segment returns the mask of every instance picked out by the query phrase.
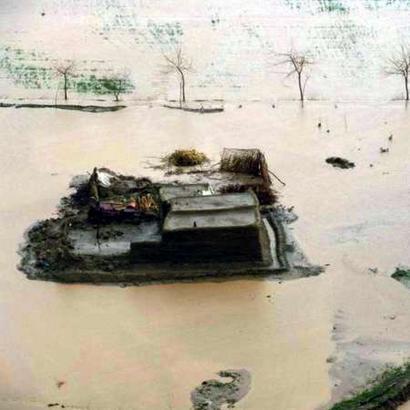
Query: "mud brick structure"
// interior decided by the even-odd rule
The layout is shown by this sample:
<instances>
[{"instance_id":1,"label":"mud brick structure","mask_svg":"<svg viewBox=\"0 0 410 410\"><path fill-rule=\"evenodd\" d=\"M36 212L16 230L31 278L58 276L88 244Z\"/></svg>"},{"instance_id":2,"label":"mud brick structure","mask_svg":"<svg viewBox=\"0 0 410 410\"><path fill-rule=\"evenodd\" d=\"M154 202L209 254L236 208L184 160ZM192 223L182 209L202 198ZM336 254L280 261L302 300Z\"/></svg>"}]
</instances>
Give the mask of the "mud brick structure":
<instances>
[{"instance_id":1,"label":"mud brick structure","mask_svg":"<svg viewBox=\"0 0 410 410\"><path fill-rule=\"evenodd\" d=\"M163 224L161 241L141 242L131 243L131 256L134 262L142 261L147 262L151 259L156 261L191 262L218 261L222 262L237 261L245 261L270 262L264 255L263 248L268 241L266 231L260 215L258 201L255 195L250 192L232 194L184 197L177 197L169 200L170 208Z\"/></svg>"}]
</instances>

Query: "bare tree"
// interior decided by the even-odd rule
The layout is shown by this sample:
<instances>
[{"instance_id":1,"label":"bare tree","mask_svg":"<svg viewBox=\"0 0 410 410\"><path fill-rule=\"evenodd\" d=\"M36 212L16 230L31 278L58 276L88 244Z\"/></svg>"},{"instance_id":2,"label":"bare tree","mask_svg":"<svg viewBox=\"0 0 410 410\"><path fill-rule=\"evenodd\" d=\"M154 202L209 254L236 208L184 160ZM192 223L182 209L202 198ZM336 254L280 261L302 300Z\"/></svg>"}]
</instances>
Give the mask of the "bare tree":
<instances>
[{"instance_id":1,"label":"bare tree","mask_svg":"<svg viewBox=\"0 0 410 410\"><path fill-rule=\"evenodd\" d=\"M178 47L175 53L175 55L171 56L164 54L164 59L166 60L167 66L169 72L174 71L179 75L180 79L180 92L179 99L180 107L182 107L182 104L186 102L186 93L185 89L186 85L186 73L192 70L192 63L184 55L181 47Z\"/></svg>"},{"instance_id":2,"label":"bare tree","mask_svg":"<svg viewBox=\"0 0 410 410\"><path fill-rule=\"evenodd\" d=\"M305 97L305 92L306 84L310 76L304 71L308 66L313 64L313 62L307 55L303 53L299 53L293 50L287 53L280 54L278 55L283 59L275 65L285 65L289 66L290 71L286 74L286 78L296 74L297 78L298 87L300 96L300 100L303 104Z\"/></svg>"},{"instance_id":3,"label":"bare tree","mask_svg":"<svg viewBox=\"0 0 410 410\"><path fill-rule=\"evenodd\" d=\"M73 76L75 66L73 61L68 61L63 63L56 66L55 69L59 74L63 76L64 82L64 98L67 102L68 98L68 86L69 78L72 74Z\"/></svg>"},{"instance_id":4,"label":"bare tree","mask_svg":"<svg viewBox=\"0 0 410 410\"><path fill-rule=\"evenodd\" d=\"M409 85L410 63L410 47L402 45L399 52L398 52L387 60L387 66L385 70L387 75L398 75L403 77L405 88L405 100L409 102Z\"/></svg>"}]
</instances>

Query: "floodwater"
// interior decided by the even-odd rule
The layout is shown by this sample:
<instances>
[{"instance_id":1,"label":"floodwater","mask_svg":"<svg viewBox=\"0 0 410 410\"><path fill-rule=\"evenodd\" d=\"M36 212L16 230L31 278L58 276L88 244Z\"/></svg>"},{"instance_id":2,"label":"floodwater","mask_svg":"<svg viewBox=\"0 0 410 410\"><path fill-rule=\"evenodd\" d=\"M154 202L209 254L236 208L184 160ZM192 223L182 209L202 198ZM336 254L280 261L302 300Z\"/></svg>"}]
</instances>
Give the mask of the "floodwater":
<instances>
[{"instance_id":1,"label":"floodwater","mask_svg":"<svg viewBox=\"0 0 410 410\"><path fill-rule=\"evenodd\" d=\"M43 408L49 403L60 403L75 409L190 409L190 391L204 380L214 378L219 370L246 367L252 374L252 390L236 407L240 409L310 410L322 406L350 388L348 381L359 367L348 363L344 372L337 374L346 388L338 393L336 380L326 359L332 355L341 363L347 348L343 344L359 340L367 353L363 361L397 363L410 354L410 297L409 290L387 276L397 264L410 264L408 249L410 226L408 215L409 197L408 185L410 140L407 133L410 123L408 113L401 104L370 106L308 103L303 110L296 104L281 104L275 109L263 104L245 104L241 110L232 105L222 114L201 115L148 106L132 107L113 113L96 114L42 109L1 109L2 137L0 141L1 200L0 323L2 336L0 340L0 408L24 410ZM113 286L67 285L28 280L16 268L19 258L16 252L26 228L35 221L52 215L72 176L90 170L95 166L107 166L119 172L156 176L147 163L178 147L194 147L203 151L216 161L223 147L257 147L266 152L270 167L288 184L281 191L282 203L294 207L300 218L295 224L295 232L312 263L330 264L322 276L280 283L258 280L242 280L217 283L179 284L121 288ZM345 156L357 164L352 171L331 168L324 160L331 155ZM378 153L392 132L394 136L388 155ZM378 267L378 274L369 273L368 267ZM390 349L399 343L402 349Z\"/></svg>"}]
</instances>

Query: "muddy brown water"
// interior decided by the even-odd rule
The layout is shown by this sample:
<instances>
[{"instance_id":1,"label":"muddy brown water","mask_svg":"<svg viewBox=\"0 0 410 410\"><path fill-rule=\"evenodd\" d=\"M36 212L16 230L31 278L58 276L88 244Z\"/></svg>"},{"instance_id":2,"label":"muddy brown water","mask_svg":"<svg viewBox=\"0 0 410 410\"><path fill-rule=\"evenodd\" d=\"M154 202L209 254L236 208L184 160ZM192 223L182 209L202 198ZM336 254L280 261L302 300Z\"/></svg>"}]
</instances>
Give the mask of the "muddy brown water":
<instances>
[{"instance_id":1,"label":"muddy brown water","mask_svg":"<svg viewBox=\"0 0 410 410\"><path fill-rule=\"evenodd\" d=\"M344 327L341 337L351 340L362 336L371 345L373 340L409 340L410 298L407 289L383 274L398 263L409 264L407 248L410 227L406 212L409 197L405 177L409 170L408 115L398 103L386 106L345 106L338 111L325 104L310 104L303 111L295 104L285 104L272 111L270 106L251 104L239 110L232 106L217 115L200 116L158 107L131 107L114 113L94 114L51 110L1 110L1 202L0 319L2 336L0 340L0 408L26 410L57 402L80 409L190 409L190 393L201 381L213 378L220 369L245 368L252 374L252 390L235 407L240 409L312 410L331 399L334 381L329 376L326 358L338 348L332 334L335 313L344 311ZM282 191L282 202L294 206L300 218L293 229L313 263L330 264L325 275L282 283L257 280L242 280L220 283L194 283L121 288L113 286L67 285L28 280L16 268L19 258L16 251L26 228L36 220L51 216L71 177L100 164L124 173L156 176L158 172L146 167L148 162L176 148L194 147L205 152L216 161L224 146L231 147L257 147L266 152L270 167L288 183ZM357 163L355 170L337 170L325 164L325 157L338 154ZM395 134L393 148L387 156L380 156L379 147L385 144L390 131ZM397 362L403 357L380 351L378 359ZM316 127L318 117L324 119L331 130L330 136ZM378 266L381 275L368 275L368 266ZM382 315L397 312L396 321L385 321Z\"/></svg>"}]
</instances>

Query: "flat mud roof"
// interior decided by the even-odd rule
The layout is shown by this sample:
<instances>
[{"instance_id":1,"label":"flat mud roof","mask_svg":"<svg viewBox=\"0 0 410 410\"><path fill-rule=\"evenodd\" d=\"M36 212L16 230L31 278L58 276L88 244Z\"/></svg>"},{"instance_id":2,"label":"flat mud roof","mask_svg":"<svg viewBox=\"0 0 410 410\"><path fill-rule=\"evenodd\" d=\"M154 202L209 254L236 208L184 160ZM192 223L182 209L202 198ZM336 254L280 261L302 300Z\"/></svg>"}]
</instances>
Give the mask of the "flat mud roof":
<instances>
[{"instance_id":1,"label":"flat mud roof","mask_svg":"<svg viewBox=\"0 0 410 410\"><path fill-rule=\"evenodd\" d=\"M206 211L216 211L241 208L256 207L258 204L256 197L250 192L243 193L240 193L217 195L175 198L170 201L172 212L183 212Z\"/></svg>"},{"instance_id":2,"label":"flat mud roof","mask_svg":"<svg viewBox=\"0 0 410 410\"><path fill-rule=\"evenodd\" d=\"M192 212L170 213L165 220L163 230L167 232L181 230L208 229L221 228L230 228L243 227L255 225L259 222L259 216L255 209L251 208L241 208L237 209L231 209L219 211Z\"/></svg>"},{"instance_id":3,"label":"flat mud roof","mask_svg":"<svg viewBox=\"0 0 410 410\"><path fill-rule=\"evenodd\" d=\"M177 185L173 184L167 185L161 185L159 189L161 200L167 202L174 198L181 197L185 197L202 196L203 191L207 191L211 188L208 183L200 183L198 184L183 184Z\"/></svg>"},{"instance_id":4,"label":"flat mud roof","mask_svg":"<svg viewBox=\"0 0 410 410\"><path fill-rule=\"evenodd\" d=\"M182 230L211 229L220 228L236 228L256 225L260 223L260 215L257 205L258 203L256 197L250 192L232 194L195 197L188 197L175 199L171 201L171 209L164 222L163 231L168 232Z\"/></svg>"}]
</instances>

